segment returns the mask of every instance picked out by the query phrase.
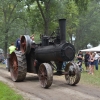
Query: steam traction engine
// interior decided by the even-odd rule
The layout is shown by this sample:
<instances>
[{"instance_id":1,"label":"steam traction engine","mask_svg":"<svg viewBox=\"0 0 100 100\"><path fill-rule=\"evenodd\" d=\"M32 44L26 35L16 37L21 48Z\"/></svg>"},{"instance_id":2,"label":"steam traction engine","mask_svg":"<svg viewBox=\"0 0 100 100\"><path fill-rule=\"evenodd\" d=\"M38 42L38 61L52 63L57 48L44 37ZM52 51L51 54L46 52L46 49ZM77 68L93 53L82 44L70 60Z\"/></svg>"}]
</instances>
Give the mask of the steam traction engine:
<instances>
[{"instance_id":1,"label":"steam traction engine","mask_svg":"<svg viewBox=\"0 0 100 100\"><path fill-rule=\"evenodd\" d=\"M27 35L23 35L21 38L21 45L20 43L21 48L20 51L16 51L14 52L10 55L9 64L10 71L12 80L16 82L17 81L22 81L25 79L26 75L27 72L32 73L38 74L39 80L41 84L42 87L47 88L51 86L53 81L53 69L56 69L56 74L59 75L65 75L65 78L68 84L73 85L77 84L79 82L81 74L80 73L79 67L72 61L74 59L75 55L75 50L73 45L67 42L66 41L66 20L64 19L60 19L59 22L59 28L57 32L56 31L56 36L52 36L54 33L50 36L42 36L41 39L41 43L37 44L32 42L30 38L31 37ZM62 65L64 61L67 61L67 64L63 72L62 71Z\"/></svg>"}]
</instances>

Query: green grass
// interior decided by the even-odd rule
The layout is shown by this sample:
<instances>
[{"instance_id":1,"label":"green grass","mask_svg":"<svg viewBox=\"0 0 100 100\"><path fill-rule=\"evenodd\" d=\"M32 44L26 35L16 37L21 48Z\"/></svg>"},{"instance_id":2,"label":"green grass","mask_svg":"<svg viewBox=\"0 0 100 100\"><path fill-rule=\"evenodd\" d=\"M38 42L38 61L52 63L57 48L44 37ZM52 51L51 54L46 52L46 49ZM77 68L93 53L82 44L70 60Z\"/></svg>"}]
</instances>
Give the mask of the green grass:
<instances>
[{"instance_id":1,"label":"green grass","mask_svg":"<svg viewBox=\"0 0 100 100\"><path fill-rule=\"evenodd\" d=\"M0 100L24 100L22 96L17 93L6 84L0 81ZM6 67L6 65L1 63L0 62L0 67Z\"/></svg>"},{"instance_id":2,"label":"green grass","mask_svg":"<svg viewBox=\"0 0 100 100\"><path fill-rule=\"evenodd\" d=\"M1 63L0 62L0 67L6 67L6 65Z\"/></svg>"},{"instance_id":3,"label":"green grass","mask_svg":"<svg viewBox=\"0 0 100 100\"><path fill-rule=\"evenodd\" d=\"M18 94L7 85L2 82L0 82L0 100L24 100L22 96Z\"/></svg>"},{"instance_id":4,"label":"green grass","mask_svg":"<svg viewBox=\"0 0 100 100\"><path fill-rule=\"evenodd\" d=\"M84 71L84 72L81 73L81 78L80 82L86 84L92 85L100 87L100 64L99 66L99 70L94 70L94 75L88 74L88 73ZM84 64L82 66L84 69L85 70L87 69L85 67ZM95 69L95 68L94 67L94 69Z\"/></svg>"}]
</instances>

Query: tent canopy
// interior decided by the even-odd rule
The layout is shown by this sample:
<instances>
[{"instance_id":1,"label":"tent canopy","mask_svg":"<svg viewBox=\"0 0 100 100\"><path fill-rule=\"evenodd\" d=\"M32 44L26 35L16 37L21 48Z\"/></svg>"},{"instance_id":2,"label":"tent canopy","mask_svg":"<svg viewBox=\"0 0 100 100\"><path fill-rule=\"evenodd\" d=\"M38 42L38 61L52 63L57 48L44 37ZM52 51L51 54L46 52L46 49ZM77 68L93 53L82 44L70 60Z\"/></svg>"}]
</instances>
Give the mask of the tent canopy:
<instances>
[{"instance_id":1,"label":"tent canopy","mask_svg":"<svg viewBox=\"0 0 100 100\"><path fill-rule=\"evenodd\" d=\"M95 47L87 49L79 50L82 52L90 51L91 52L100 52L100 46L96 46L98 47Z\"/></svg>"}]
</instances>

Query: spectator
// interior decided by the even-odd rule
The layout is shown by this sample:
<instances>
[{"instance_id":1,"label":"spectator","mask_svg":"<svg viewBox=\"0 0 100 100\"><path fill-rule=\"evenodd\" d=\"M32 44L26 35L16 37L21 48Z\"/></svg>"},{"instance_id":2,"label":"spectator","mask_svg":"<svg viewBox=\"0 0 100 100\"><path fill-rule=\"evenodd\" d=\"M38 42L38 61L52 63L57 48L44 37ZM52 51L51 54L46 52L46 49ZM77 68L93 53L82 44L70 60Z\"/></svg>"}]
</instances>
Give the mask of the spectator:
<instances>
[{"instance_id":1,"label":"spectator","mask_svg":"<svg viewBox=\"0 0 100 100\"><path fill-rule=\"evenodd\" d=\"M88 59L89 65L89 69L88 74L91 74L91 61L90 61L92 54L92 52L89 52L89 61Z\"/></svg>"},{"instance_id":2,"label":"spectator","mask_svg":"<svg viewBox=\"0 0 100 100\"><path fill-rule=\"evenodd\" d=\"M91 56L90 55L90 60L91 64L90 62L91 67L90 65L90 70L89 74L92 74L93 76L94 72L94 64L95 66L94 60L95 54L93 52Z\"/></svg>"},{"instance_id":3,"label":"spectator","mask_svg":"<svg viewBox=\"0 0 100 100\"><path fill-rule=\"evenodd\" d=\"M80 67L82 70L82 63L83 59L83 55L81 51L79 51L79 53L77 57L79 63L80 61L81 65L80 64L81 67Z\"/></svg>"},{"instance_id":4,"label":"spectator","mask_svg":"<svg viewBox=\"0 0 100 100\"><path fill-rule=\"evenodd\" d=\"M77 64L79 66L81 73L82 71L82 62L78 61Z\"/></svg>"},{"instance_id":5,"label":"spectator","mask_svg":"<svg viewBox=\"0 0 100 100\"><path fill-rule=\"evenodd\" d=\"M86 52L85 57L84 55L84 59L86 70L87 71L89 71L89 56L90 58L89 52Z\"/></svg>"},{"instance_id":6,"label":"spectator","mask_svg":"<svg viewBox=\"0 0 100 100\"><path fill-rule=\"evenodd\" d=\"M98 52L94 52L95 54L94 61L95 65L95 69L98 70L98 60L100 57L97 53Z\"/></svg>"}]
</instances>

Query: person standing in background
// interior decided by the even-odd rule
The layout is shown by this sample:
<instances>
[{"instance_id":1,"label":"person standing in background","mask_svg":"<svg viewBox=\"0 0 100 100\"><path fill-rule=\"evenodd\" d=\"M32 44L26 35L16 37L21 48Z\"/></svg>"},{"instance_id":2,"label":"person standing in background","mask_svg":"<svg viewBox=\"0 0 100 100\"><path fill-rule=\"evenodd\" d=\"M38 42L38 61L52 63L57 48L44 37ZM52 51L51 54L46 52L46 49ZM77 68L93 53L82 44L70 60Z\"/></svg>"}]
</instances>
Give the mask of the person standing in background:
<instances>
[{"instance_id":1,"label":"person standing in background","mask_svg":"<svg viewBox=\"0 0 100 100\"><path fill-rule=\"evenodd\" d=\"M86 52L85 56L84 54L84 59L86 70L87 71L89 71L89 56L90 58L89 52Z\"/></svg>"},{"instance_id":2,"label":"person standing in background","mask_svg":"<svg viewBox=\"0 0 100 100\"><path fill-rule=\"evenodd\" d=\"M81 63L81 67L82 67L83 55L83 54L80 50L79 53L77 57L79 63L80 61Z\"/></svg>"},{"instance_id":3,"label":"person standing in background","mask_svg":"<svg viewBox=\"0 0 100 100\"><path fill-rule=\"evenodd\" d=\"M94 52L95 54L94 61L95 65L95 69L98 70L98 60L100 57L97 53L98 52Z\"/></svg>"},{"instance_id":4,"label":"person standing in background","mask_svg":"<svg viewBox=\"0 0 100 100\"><path fill-rule=\"evenodd\" d=\"M81 61L83 60L83 55L81 51L79 51L77 58L80 62Z\"/></svg>"},{"instance_id":5,"label":"person standing in background","mask_svg":"<svg viewBox=\"0 0 100 100\"><path fill-rule=\"evenodd\" d=\"M94 73L94 68L95 62L94 61L95 53L92 53L90 60L91 64L90 73L88 73L93 75Z\"/></svg>"},{"instance_id":6,"label":"person standing in background","mask_svg":"<svg viewBox=\"0 0 100 100\"><path fill-rule=\"evenodd\" d=\"M77 60L78 60L77 64L79 65L80 71L82 71L82 66L83 58L83 54L80 50L77 56Z\"/></svg>"},{"instance_id":7,"label":"person standing in background","mask_svg":"<svg viewBox=\"0 0 100 100\"><path fill-rule=\"evenodd\" d=\"M89 69L88 74L91 74L91 61L90 61L92 56L92 52L89 52L89 61L88 59L89 65Z\"/></svg>"}]
</instances>

